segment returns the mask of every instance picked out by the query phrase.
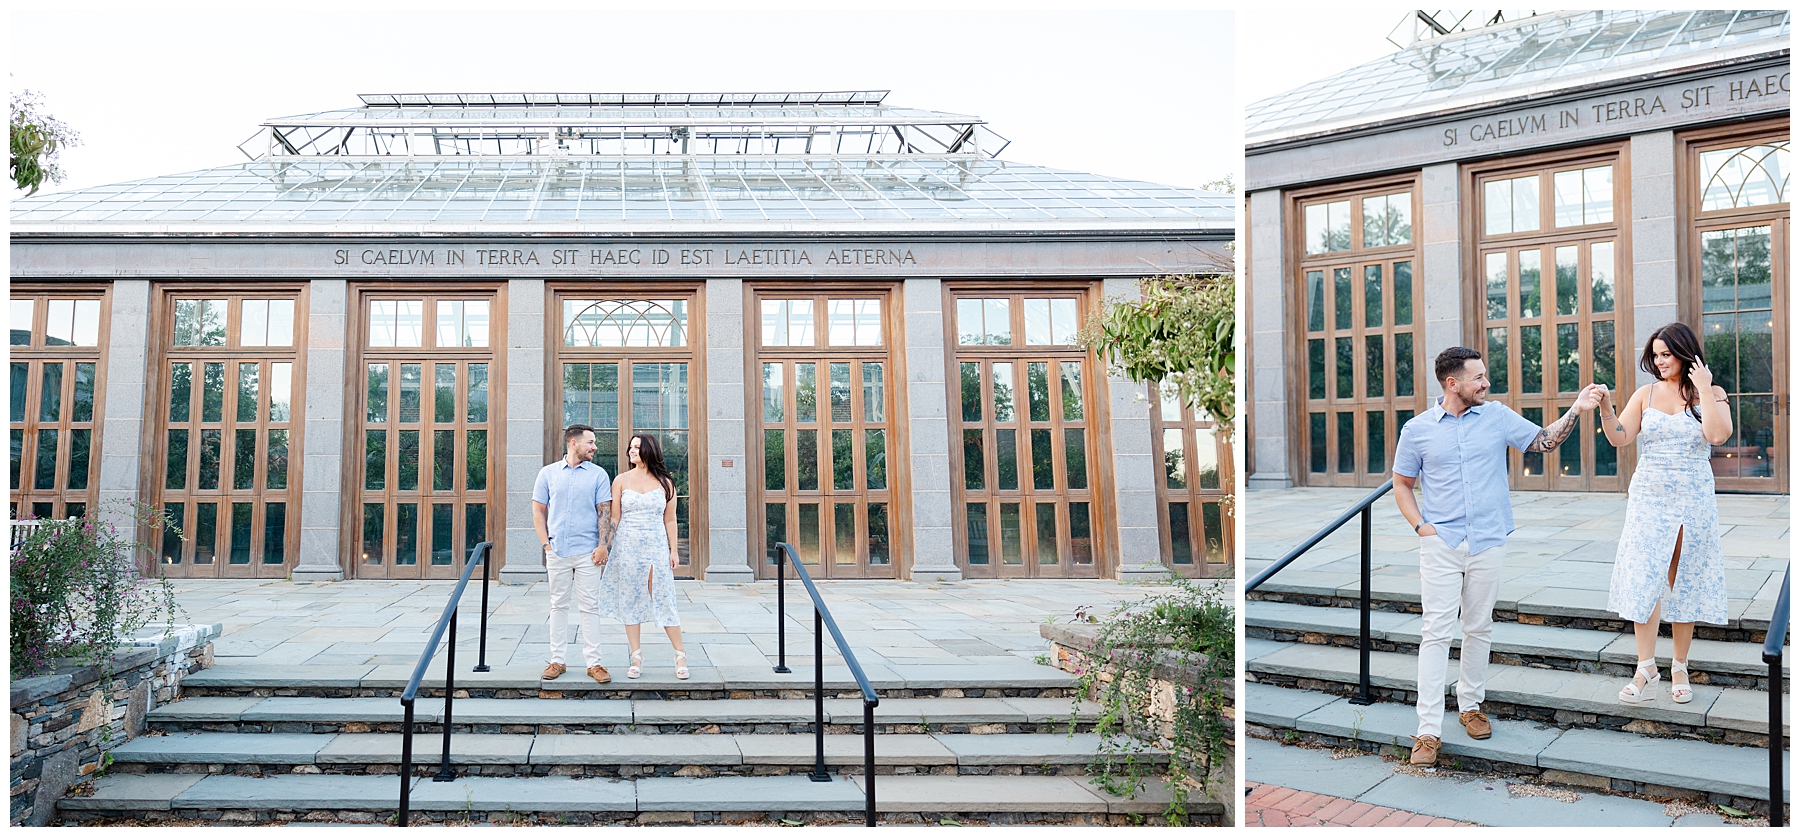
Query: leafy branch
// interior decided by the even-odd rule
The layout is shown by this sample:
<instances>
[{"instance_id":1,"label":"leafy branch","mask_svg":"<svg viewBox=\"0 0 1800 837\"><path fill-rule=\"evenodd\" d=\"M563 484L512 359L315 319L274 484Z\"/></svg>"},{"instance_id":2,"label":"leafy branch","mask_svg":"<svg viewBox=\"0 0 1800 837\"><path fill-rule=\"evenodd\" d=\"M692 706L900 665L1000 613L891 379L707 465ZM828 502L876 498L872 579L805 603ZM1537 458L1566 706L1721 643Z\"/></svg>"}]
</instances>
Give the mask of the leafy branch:
<instances>
[{"instance_id":1,"label":"leafy branch","mask_svg":"<svg viewBox=\"0 0 1800 837\"><path fill-rule=\"evenodd\" d=\"M1174 387L1176 397L1189 408L1210 416L1222 433L1230 433L1236 419L1235 278L1229 245L1223 255L1206 250L1209 262L1201 272L1159 275L1142 280L1140 300L1108 299L1080 334L1081 343L1099 354L1113 372L1138 382L1156 382L1160 388Z\"/></svg>"},{"instance_id":2,"label":"leafy branch","mask_svg":"<svg viewBox=\"0 0 1800 837\"><path fill-rule=\"evenodd\" d=\"M59 156L62 149L80 145L79 134L64 123L42 110L42 95L27 89L13 94L10 101L10 173L17 189L28 189L27 196L35 194L45 182L60 182L64 176Z\"/></svg>"}]
</instances>

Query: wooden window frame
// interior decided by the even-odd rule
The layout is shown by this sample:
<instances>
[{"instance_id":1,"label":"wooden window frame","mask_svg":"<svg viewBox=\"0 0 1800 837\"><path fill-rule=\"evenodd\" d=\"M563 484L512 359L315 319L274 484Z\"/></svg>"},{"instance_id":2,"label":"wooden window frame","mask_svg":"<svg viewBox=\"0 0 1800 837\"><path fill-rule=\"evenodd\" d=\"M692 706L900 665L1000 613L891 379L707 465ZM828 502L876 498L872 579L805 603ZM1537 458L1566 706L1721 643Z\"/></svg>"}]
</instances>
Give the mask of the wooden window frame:
<instances>
[{"instance_id":1,"label":"wooden window frame","mask_svg":"<svg viewBox=\"0 0 1800 837\"><path fill-rule=\"evenodd\" d=\"M161 535L154 544L159 568L177 578L286 578L298 560L304 463L305 370L310 282L236 285L169 282L155 286L151 318L153 334L146 398L150 411L145 427L146 470L140 477L141 496L149 497L159 511L175 496L185 507L198 509L197 503L216 500L218 509L215 557L210 564L194 564L195 544L183 543L180 563L164 562ZM194 464L180 489L167 488L168 447L165 441L171 428L169 394L171 365L175 363L224 363L226 401L222 409L219 488L199 490ZM289 400L287 489L264 489L267 466L266 446L272 426L265 408L269 378L259 375L257 418L246 426L236 419L237 366L246 361L257 361L262 368L281 362L291 363ZM244 300L292 299L296 311L290 346L242 346L240 340ZM224 346L174 345L176 301L224 299L227 303L226 341ZM239 429L253 429L262 455L256 457L252 489L236 489L227 481ZM230 564L229 508L236 502L253 503L250 556L248 564ZM282 564L264 564L267 502L286 502ZM197 432L207 423L192 412L186 427ZM191 535L197 519L183 514L183 533ZM198 377L192 397L196 403L203 397ZM196 437L190 437L190 451L197 450Z\"/></svg>"},{"instance_id":2,"label":"wooden window frame","mask_svg":"<svg viewBox=\"0 0 1800 837\"><path fill-rule=\"evenodd\" d=\"M12 363L28 363L24 420L9 427L23 432L18 489L9 488L9 501L15 508L13 520L30 510L33 504L50 503L53 518L65 517L69 502L85 503L85 515L95 514L99 500L105 406L105 385L109 353L112 293L110 284L66 284L18 283L10 287L9 299L33 299L32 343L28 346L9 346ZM74 363L95 362L93 415L90 422L73 422L72 407L66 406L53 426L39 419L43 362L47 361L67 363L62 396L65 405L71 405L75 382ZM43 346L47 334L46 319L49 299L99 300L100 318L95 346ZM59 438L53 489L34 489L38 429L57 429ZM90 429L87 489L67 490L72 446L65 443L73 429Z\"/></svg>"},{"instance_id":3,"label":"wooden window frame","mask_svg":"<svg viewBox=\"0 0 1800 837\"><path fill-rule=\"evenodd\" d=\"M906 375L902 284L896 281L799 283L782 281L744 285L747 455L746 464L748 558L758 578L774 578L775 570L766 549L766 506L777 498L793 507L816 499L819 509L820 555L809 571L821 578L904 578L912 567L910 447L906 442ZM775 429L763 415L763 363L781 363L785 369L795 362L818 364L816 421L811 426L819 432L818 489L799 493L794 447L784 447L784 489L767 489L764 430ZM888 523L888 563L870 564L867 543L859 543L856 562L836 563L829 509L842 502L837 497L850 497L859 533L867 533L869 503L886 503ZM835 362L851 362L852 390L860 393L862 362L882 362L885 421L880 426L867 423L860 398L853 396L850 424L829 423L829 366ZM831 346L829 340L829 301L833 299L880 299L882 339L880 346ZM763 345L761 303L765 299L803 299L815 301L813 346ZM829 430L851 430L853 455L853 488L846 490L832 487ZM886 489L867 489L866 429L885 429ZM782 430L793 440L799 429L795 417L796 388L784 385ZM797 511L791 513L788 534L791 543L796 531Z\"/></svg>"},{"instance_id":4,"label":"wooden window frame","mask_svg":"<svg viewBox=\"0 0 1800 837\"><path fill-rule=\"evenodd\" d=\"M1786 295L1791 292L1791 197L1787 203L1706 211L1700 207L1704 186L1699 154L1713 149L1785 139L1791 140L1790 121L1783 117L1685 131L1676 135L1676 196L1677 220L1681 233L1677 238L1679 320L1698 327L1702 322L1700 238L1703 232L1767 224L1772 228L1771 254L1773 307L1772 341L1775 419L1774 437L1785 441L1791 438L1793 394L1789 388L1792 343L1786 331L1791 324ZM1775 458L1772 481L1759 478L1717 478L1719 492L1788 493L1792 470L1791 443L1786 454Z\"/></svg>"},{"instance_id":5,"label":"wooden window frame","mask_svg":"<svg viewBox=\"0 0 1800 837\"><path fill-rule=\"evenodd\" d=\"M1158 466L1156 475L1159 540L1164 564L1179 574L1191 578L1227 578L1235 576L1235 515L1231 498L1235 496L1236 476L1230 436L1217 432L1217 423L1210 418L1200 420L1193 409L1182 405L1180 417L1172 420L1163 417L1162 384L1151 383L1149 389L1153 460ZM1217 461L1218 488L1204 488L1200 485L1198 458L1186 456L1183 463L1186 488L1174 488L1167 485L1165 435L1169 431L1182 432L1186 452L1196 450L1200 439L1211 437ZM1190 563L1175 563L1172 503L1188 503L1188 532ZM1219 505L1219 531L1222 561L1207 561L1204 505Z\"/></svg>"},{"instance_id":6,"label":"wooden window frame","mask_svg":"<svg viewBox=\"0 0 1800 837\"><path fill-rule=\"evenodd\" d=\"M1291 274L1283 280L1293 304L1288 307L1287 320L1292 356L1287 391L1291 406L1289 464L1296 485L1375 487L1391 476L1392 458L1405 412L1422 413L1429 405L1422 229L1424 212L1421 171L1293 191L1284 195L1284 213L1292 220L1285 243ZM1412 234L1410 243L1368 248L1362 246L1362 199L1405 192L1412 196ZM1305 210L1308 206L1347 200L1351 206L1350 249L1306 254ZM1353 292L1349 330L1334 326L1332 306L1327 304L1323 331L1308 331L1308 272L1321 271L1327 297L1335 295L1333 270L1348 269ZM1373 264L1382 266L1383 325L1367 327L1364 295L1353 290L1364 286L1360 270ZM1394 325L1394 264L1411 263L1413 321L1407 326ZM1412 396L1395 396L1395 337L1397 333L1411 334L1413 343ZM1335 395L1335 340L1348 336L1352 343L1352 397L1345 399ZM1309 340L1324 340L1326 385L1325 398L1316 405L1310 397ZM1384 354L1382 396L1368 396L1367 337L1379 334ZM1322 410L1326 420L1326 470L1311 471L1311 413ZM1369 413L1383 413L1383 471L1369 473ZM1341 444L1334 415L1352 415L1352 468L1346 472L1337 467Z\"/></svg>"},{"instance_id":7,"label":"wooden window frame","mask_svg":"<svg viewBox=\"0 0 1800 837\"><path fill-rule=\"evenodd\" d=\"M1555 421L1573 402L1578 392L1558 392L1553 381L1557 372L1551 337L1557 325L1578 324L1580 385L1593 381L1593 322L1606 320L1605 312L1593 313L1588 302L1578 302L1575 315L1556 314L1553 294L1544 295L1544 313L1528 322L1517 316L1516 252L1536 249L1545 255L1541 286L1553 288L1556 248L1576 245L1578 249L1577 300L1591 300L1589 264L1593 243L1614 242L1614 305L1612 313L1616 388L1634 380L1633 283L1631 229L1631 174L1628 142L1617 141L1465 165L1460 173L1463 194L1469 196L1462 214L1464 293L1462 310L1464 344L1479 349L1487 360L1489 322L1486 315L1486 255L1500 251L1508 253L1508 392L1489 397L1517 411L1542 410L1542 425ZM1610 476L1594 476L1597 443L1604 440L1592 412L1580 416L1581 474L1565 476L1557 472L1569 442L1557 450L1528 456L1542 463L1539 473L1525 474L1527 455L1515 451L1509 458L1509 483L1517 490L1625 491L1635 464L1635 446L1616 448L1616 473ZM1613 204L1611 223L1554 226L1554 173L1598 165L1612 166ZM1533 231L1485 235L1484 185L1486 181L1533 175L1540 176L1540 227ZM1546 394L1526 395L1519 393L1518 333L1523 326L1544 325L1541 347Z\"/></svg>"},{"instance_id":8,"label":"wooden window frame","mask_svg":"<svg viewBox=\"0 0 1800 837\"><path fill-rule=\"evenodd\" d=\"M1112 533L1118 524L1112 498L1110 427L1105 368L1091 351L1078 345L1027 345L1022 301L1027 298L1076 298L1079 323L1090 316L1102 293L1098 281L1062 280L1004 285L984 280L945 281L942 300L945 341L947 411L953 543L957 564L967 578L1059 577L1064 578L1108 578L1119 560ZM985 370L981 380L983 408L980 425L963 421L960 364L966 362L1015 364L1016 420L1004 426L1017 432L1018 489L966 489L963 430L980 428L983 435L984 475L997 475L997 450L988 441L998 427L992 412L992 375ZM1065 419L1052 396L1049 422L1031 422L1026 387L1016 387L1018 381L1027 381L1028 362L1050 362L1054 391L1060 391L1060 362L1075 361L1083 363L1083 420L1088 488L1068 489ZM967 510L970 491L980 491L983 501L991 503L1018 502L1020 509L1020 563L1010 572L1001 557L998 516L989 516L990 547L987 564L970 564ZM1009 312L1013 341L1010 345L960 345L958 334L957 299L1007 297L1018 301ZM1041 565L1034 549L1035 502L1054 502L1059 539L1067 537L1070 548L1053 565ZM1054 488L1040 490L1031 486L1030 432L1034 429L1051 431ZM1074 562L1068 504L1083 501L1089 504L1090 562ZM1042 575L1044 566L1060 567L1061 575Z\"/></svg>"},{"instance_id":9,"label":"wooden window frame","mask_svg":"<svg viewBox=\"0 0 1800 837\"><path fill-rule=\"evenodd\" d=\"M546 464L563 456L563 362L615 363L686 363L688 367L688 478L689 482L688 549L685 565L676 569L677 578L703 578L709 562L710 499L707 434L706 301L702 283L671 283L567 281L547 285L546 344L549 348L545 393L545 415L556 418L545 423L542 445ZM562 307L565 299L680 299L687 302L689 315L684 347L566 347ZM621 372L621 439L633 429L629 410L624 408L627 381ZM613 464L604 463L610 477L617 478Z\"/></svg>"},{"instance_id":10,"label":"wooden window frame","mask_svg":"<svg viewBox=\"0 0 1800 837\"><path fill-rule=\"evenodd\" d=\"M346 305L346 332L350 349L346 353L343 494L340 504L340 555L353 556L344 561L345 576L396 580L456 578L470 544L445 567L430 564L428 497L455 497L459 511L467 504L466 488L443 493L427 489L429 470L423 464L427 442L421 431L420 487L419 493L419 554L416 575L392 575L396 566L385 561L376 566L360 559L363 522L367 380L366 364L383 360L429 364L445 361L488 363L488 471L486 536L494 545L489 558L497 570L505 567L506 473L508 287L505 282L449 281L432 283L379 281L350 284ZM422 323L422 347L369 346L367 304L373 299L466 300L483 297L490 301L488 347L436 347L435 307L427 304ZM421 371L421 426L429 414L432 383ZM466 432L466 405L458 408L455 425ZM384 528L384 551L395 540L395 526ZM390 466L397 456L397 444L390 444L386 454ZM383 488L381 494L388 503L397 489ZM390 416L398 409L398 396L390 396ZM392 418L381 426L394 429L400 422ZM459 386L459 403L463 401L466 384ZM390 379L390 392L397 392L397 381ZM461 451L466 435L456 443ZM466 523L455 531L466 532Z\"/></svg>"}]
</instances>

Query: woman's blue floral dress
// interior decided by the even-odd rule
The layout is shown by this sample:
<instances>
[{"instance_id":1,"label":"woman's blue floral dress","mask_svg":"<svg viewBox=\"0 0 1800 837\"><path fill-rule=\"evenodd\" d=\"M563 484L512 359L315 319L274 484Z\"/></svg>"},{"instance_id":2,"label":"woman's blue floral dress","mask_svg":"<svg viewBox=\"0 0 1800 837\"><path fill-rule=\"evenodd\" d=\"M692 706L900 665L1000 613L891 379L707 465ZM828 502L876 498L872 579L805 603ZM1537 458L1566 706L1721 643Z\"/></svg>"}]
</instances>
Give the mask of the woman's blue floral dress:
<instances>
[{"instance_id":1,"label":"woman's blue floral dress","mask_svg":"<svg viewBox=\"0 0 1800 837\"><path fill-rule=\"evenodd\" d=\"M669 563L670 547L664 522L665 492L659 487L646 494L624 488L621 492L621 515L601 583L601 605L603 613L619 619L624 626L652 622L664 628L679 625L673 574Z\"/></svg>"},{"instance_id":2,"label":"woman's blue floral dress","mask_svg":"<svg viewBox=\"0 0 1800 837\"><path fill-rule=\"evenodd\" d=\"M1681 540L1681 557L1671 595L1663 606L1661 621L1726 624L1728 609L1710 446L1703 434L1701 423L1685 410L1673 416L1646 406L1639 438L1636 470L1631 481L1627 509L1613 570L1607 608L1638 624L1647 621L1662 594L1679 531Z\"/></svg>"}]
</instances>

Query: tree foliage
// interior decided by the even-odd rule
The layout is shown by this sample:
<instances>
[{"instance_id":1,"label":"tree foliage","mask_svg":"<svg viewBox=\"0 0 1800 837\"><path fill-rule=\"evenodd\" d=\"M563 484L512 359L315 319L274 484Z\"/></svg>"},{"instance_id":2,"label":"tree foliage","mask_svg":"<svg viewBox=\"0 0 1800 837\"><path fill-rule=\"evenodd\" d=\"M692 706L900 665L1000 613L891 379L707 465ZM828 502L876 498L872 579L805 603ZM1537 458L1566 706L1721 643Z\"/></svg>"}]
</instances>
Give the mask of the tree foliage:
<instances>
[{"instance_id":1,"label":"tree foliage","mask_svg":"<svg viewBox=\"0 0 1800 837\"><path fill-rule=\"evenodd\" d=\"M59 155L61 150L81 144L78 133L59 120L43 111L41 94L26 89L11 96L11 147L10 172L16 188L29 190L26 195L35 194L44 183L60 182L64 175L60 165Z\"/></svg>"},{"instance_id":2,"label":"tree foliage","mask_svg":"<svg viewBox=\"0 0 1800 837\"><path fill-rule=\"evenodd\" d=\"M1235 319L1236 281L1228 254L1214 257L1211 271L1153 276L1141 282L1141 300L1110 299L1082 332L1082 342L1106 360L1113 372L1139 382L1159 382L1159 387L1174 387L1178 398L1187 406L1210 415L1222 432L1229 433L1235 421L1236 389Z\"/></svg>"}]
</instances>

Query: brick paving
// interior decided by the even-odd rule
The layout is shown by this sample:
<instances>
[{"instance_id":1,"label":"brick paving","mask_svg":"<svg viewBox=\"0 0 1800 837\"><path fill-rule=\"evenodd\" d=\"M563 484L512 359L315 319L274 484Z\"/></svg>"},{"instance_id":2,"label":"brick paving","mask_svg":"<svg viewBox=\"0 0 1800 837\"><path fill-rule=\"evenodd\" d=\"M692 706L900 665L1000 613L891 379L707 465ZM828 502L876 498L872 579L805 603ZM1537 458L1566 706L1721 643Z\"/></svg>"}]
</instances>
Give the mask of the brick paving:
<instances>
[{"instance_id":1,"label":"brick paving","mask_svg":"<svg viewBox=\"0 0 1800 837\"><path fill-rule=\"evenodd\" d=\"M1467 826L1473 824L1435 816L1373 805L1348 799L1294 789L1271 784L1247 782L1243 821L1244 826L1285 827L1352 826L1411 827L1434 826Z\"/></svg>"}]
</instances>

